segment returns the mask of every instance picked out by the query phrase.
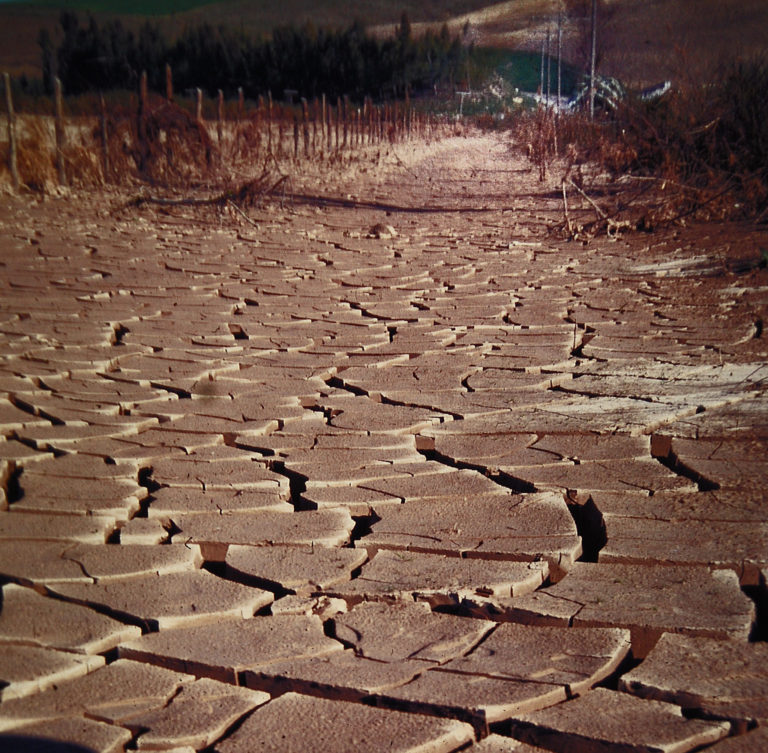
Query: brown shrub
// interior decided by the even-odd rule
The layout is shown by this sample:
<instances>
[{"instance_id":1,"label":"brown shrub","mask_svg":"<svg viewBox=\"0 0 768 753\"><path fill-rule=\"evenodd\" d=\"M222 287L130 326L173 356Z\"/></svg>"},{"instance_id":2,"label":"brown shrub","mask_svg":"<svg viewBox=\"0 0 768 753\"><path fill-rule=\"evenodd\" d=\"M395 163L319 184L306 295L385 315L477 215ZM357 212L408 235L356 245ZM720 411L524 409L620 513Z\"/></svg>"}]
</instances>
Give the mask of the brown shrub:
<instances>
[{"instance_id":1,"label":"brown shrub","mask_svg":"<svg viewBox=\"0 0 768 753\"><path fill-rule=\"evenodd\" d=\"M706 86L692 82L655 101L643 101L637 97L627 97L616 109L590 121L582 112L555 117L543 109L517 120L515 134L542 178L555 160L565 159L565 180L575 166L590 165L603 182L606 175L624 195L618 205L625 214L632 214L643 227L694 217L701 219L765 219L768 214L768 74L767 59L732 62L716 82ZM604 194L606 185L598 188Z\"/></svg>"}]
</instances>

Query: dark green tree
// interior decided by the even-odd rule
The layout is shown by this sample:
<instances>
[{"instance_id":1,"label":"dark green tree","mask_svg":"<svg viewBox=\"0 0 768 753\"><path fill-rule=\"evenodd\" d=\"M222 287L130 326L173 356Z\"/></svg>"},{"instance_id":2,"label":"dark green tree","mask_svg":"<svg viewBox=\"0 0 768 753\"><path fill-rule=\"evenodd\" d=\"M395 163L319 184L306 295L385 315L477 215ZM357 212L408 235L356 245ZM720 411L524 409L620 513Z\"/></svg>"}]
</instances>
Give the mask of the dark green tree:
<instances>
[{"instance_id":1,"label":"dark green tree","mask_svg":"<svg viewBox=\"0 0 768 753\"><path fill-rule=\"evenodd\" d=\"M143 71L147 71L149 87L160 91L164 85L164 66L170 59L169 46L157 27L147 21L139 28L135 51L135 59L133 63L133 72L137 78Z\"/></svg>"},{"instance_id":2,"label":"dark green tree","mask_svg":"<svg viewBox=\"0 0 768 753\"><path fill-rule=\"evenodd\" d=\"M344 30L322 30L309 23L300 28L288 26L275 29L270 37L254 41L231 29L204 24L187 27L171 46L155 26L146 21L135 35L116 20L100 26L92 16L82 26L75 14L67 10L60 15L61 42L55 51L49 34L41 32L39 40L48 87L57 71L68 94L94 89L135 88L142 70L147 72L151 89L163 91L165 63L171 64L177 92L200 87L213 97L219 88L231 97L241 86L250 98L269 91L280 100L287 89L309 99L325 94L333 99L346 94L359 103L366 95L382 100L453 83L464 61L464 48L458 38L451 38L446 26L437 34L430 32L420 38L414 38L408 16L404 13L393 37L382 41L368 34L357 20Z\"/></svg>"}]
</instances>

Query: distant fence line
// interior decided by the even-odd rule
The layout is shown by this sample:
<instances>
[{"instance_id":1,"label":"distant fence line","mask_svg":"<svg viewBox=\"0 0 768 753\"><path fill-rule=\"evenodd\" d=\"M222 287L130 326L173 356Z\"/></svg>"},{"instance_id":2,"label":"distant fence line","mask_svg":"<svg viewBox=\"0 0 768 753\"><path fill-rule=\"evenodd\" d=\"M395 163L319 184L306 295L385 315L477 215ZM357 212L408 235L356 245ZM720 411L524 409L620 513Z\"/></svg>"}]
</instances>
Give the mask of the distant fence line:
<instances>
[{"instance_id":1,"label":"distant fence line","mask_svg":"<svg viewBox=\"0 0 768 753\"><path fill-rule=\"evenodd\" d=\"M65 186L76 180L83 182L119 183L128 178L133 164L134 177L162 182L163 175L170 182L191 175L191 169L210 170L236 158L290 160L296 163L309 159L335 161L358 148L383 144L394 144L413 138L439 138L448 129L448 121L414 109L409 101L376 104L368 97L359 106L342 96L332 103L323 95L310 101L304 98L292 102L294 93L286 92L291 102L275 102L270 94L247 107L241 87L236 103L226 103L221 89L215 101L215 119L204 119L202 89L195 90L191 108L180 105L174 92L171 67L165 66L165 96L149 92L146 71L142 74L137 95L131 95L132 105L109 108L103 95L98 96L91 114L66 117L61 82L56 78L53 99L53 143L51 165L46 167L44 155L38 155L38 170L51 169L55 173L47 178ZM7 167L14 189L27 182L18 162L23 161L27 167L35 161L24 154L25 149L44 150L50 128L38 127L37 137L26 144L20 136L19 113L14 110L9 74L3 74L7 120Z\"/></svg>"}]
</instances>

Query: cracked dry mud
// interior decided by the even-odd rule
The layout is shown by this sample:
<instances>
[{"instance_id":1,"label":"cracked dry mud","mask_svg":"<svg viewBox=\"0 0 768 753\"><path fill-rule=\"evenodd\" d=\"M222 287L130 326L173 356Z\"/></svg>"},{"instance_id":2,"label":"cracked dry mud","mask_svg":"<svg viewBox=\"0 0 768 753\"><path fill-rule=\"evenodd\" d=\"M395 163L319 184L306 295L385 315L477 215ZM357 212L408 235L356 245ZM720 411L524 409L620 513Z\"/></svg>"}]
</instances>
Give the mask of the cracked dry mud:
<instances>
[{"instance_id":1,"label":"cracked dry mud","mask_svg":"<svg viewBox=\"0 0 768 753\"><path fill-rule=\"evenodd\" d=\"M0 321L0 574L2 578L0 748L24 750L34 736L75 743L94 751L473 751L730 752L768 749L768 658L765 651L768 559L767 272L756 265L764 239L744 228L711 226L581 244L552 240L545 225L559 219L558 192L539 182L498 136L475 136L401 145L375 168L352 165L340 179L296 177L303 190L339 200L297 200L253 213L259 228L203 210L117 209L121 195L2 200Z\"/></svg>"}]
</instances>

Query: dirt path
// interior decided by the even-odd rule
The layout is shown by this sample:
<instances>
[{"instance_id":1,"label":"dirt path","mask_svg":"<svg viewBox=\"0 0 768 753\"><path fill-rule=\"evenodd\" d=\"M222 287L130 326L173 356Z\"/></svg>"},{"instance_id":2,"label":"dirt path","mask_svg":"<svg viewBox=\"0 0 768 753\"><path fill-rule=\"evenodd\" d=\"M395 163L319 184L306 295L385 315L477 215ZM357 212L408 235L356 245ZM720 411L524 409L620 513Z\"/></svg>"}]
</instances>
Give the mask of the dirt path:
<instances>
[{"instance_id":1,"label":"dirt path","mask_svg":"<svg viewBox=\"0 0 768 753\"><path fill-rule=\"evenodd\" d=\"M768 272L759 266L764 239L739 228L714 226L581 244L555 240L548 230L563 213L555 186L539 182L499 137L470 135L427 146L407 143L349 166L340 180L297 174L286 197L243 218L200 208L119 207L127 197L113 195L32 201L6 197L0 207L0 478L0 571L2 575L0 731L24 750L31 735L74 742L93 750L340 751L733 750L762 750L768 713L766 630L768 534L765 488Z\"/></svg>"}]
</instances>

